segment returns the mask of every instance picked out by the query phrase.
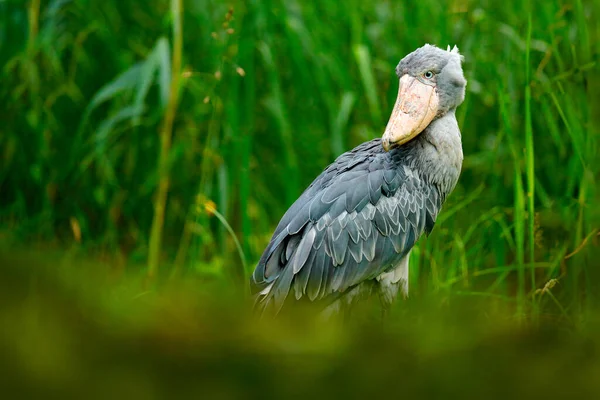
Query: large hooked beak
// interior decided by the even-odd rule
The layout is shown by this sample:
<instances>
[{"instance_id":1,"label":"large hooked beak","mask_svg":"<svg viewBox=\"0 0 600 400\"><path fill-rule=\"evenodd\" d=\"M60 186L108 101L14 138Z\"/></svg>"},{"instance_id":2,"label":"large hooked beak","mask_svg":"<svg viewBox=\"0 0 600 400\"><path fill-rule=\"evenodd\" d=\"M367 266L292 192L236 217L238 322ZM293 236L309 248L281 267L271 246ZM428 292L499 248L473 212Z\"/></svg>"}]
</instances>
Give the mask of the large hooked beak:
<instances>
[{"instance_id":1,"label":"large hooked beak","mask_svg":"<svg viewBox=\"0 0 600 400\"><path fill-rule=\"evenodd\" d=\"M409 75L403 75L400 80L398 96L393 110L382 139L382 144L385 151L389 151L392 146L397 145L401 145L409 141L420 133L427 127L437 114L439 102L439 97L433 85L428 82L423 78L416 78Z\"/></svg>"}]
</instances>

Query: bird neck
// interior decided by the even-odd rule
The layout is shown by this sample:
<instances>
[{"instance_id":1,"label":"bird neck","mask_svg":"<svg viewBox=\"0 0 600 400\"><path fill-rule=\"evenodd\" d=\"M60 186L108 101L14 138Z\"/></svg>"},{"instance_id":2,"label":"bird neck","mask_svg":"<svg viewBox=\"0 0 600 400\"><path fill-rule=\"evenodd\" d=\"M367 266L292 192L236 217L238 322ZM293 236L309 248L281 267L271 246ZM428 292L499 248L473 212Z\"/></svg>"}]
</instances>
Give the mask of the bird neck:
<instances>
[{"instance_id":1,"label":"bird neck","mask_svg":"<svg viewBox=\"0 0 600 400\"><path fill-rule=\"evenodd\" d=\"M463 157L461 136L455 114L455 109L452 109L444 115L434 120L415 141L413 150L414 156L412 159L415 169L428 181L437 186L444 199L454 188L459 178Z\"/></svg>"}]
</instances>

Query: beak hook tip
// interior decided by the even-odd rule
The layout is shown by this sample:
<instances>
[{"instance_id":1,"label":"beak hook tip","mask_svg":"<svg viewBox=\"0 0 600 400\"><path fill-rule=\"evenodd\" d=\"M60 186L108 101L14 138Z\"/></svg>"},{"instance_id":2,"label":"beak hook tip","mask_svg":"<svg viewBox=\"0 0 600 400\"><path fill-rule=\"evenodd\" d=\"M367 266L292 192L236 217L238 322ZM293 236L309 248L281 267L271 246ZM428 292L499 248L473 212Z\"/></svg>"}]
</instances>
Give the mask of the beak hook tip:
<instances>
[{"instance_id":1,"label":"beak hook tip","mask_svg":"<svg viewBox=\"0 0 600 400\"><path fill-rule=\"evenodd\" d=\"M387 152L390 150L390 144L389 139L385 138L383 138L382 141L382 145L384 150Z\"/></svg>"}]
</instances>

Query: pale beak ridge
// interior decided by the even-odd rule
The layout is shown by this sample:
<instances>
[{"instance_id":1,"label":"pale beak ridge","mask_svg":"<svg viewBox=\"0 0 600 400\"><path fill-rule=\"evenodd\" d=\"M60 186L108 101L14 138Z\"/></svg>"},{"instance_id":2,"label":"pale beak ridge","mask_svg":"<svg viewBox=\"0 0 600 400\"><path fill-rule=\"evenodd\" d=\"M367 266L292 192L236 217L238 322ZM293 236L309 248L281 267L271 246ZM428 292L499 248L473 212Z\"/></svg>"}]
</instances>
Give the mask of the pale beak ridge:
<instances>
[{"instance_id":1,"label":"pale beak ridge","mask_svg":"<svg viewBox=\"0 0 600 400\"><path fill-rule=\"evenodd\" d=\"M431 122L435 117L438 111L439 101L439 97L433 84L428 83L409 75L403 75L400 81L398 96L382 139L382 144L385 151L389 151L394 146L402 145L415 137L423 131Z\"/></svg>"}]
</instances>

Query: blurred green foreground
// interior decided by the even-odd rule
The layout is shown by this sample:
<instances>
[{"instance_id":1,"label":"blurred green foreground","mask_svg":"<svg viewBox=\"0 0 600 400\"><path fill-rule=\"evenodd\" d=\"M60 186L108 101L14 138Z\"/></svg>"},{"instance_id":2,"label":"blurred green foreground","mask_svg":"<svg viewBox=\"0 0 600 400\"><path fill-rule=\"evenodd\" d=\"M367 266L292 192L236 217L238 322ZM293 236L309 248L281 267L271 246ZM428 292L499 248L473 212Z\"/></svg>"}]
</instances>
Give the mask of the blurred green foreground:
<instances>
[{"instance_id":1,"label":"blurred green foreground","mask_svg":"<svg viewBox=\"0 0 600 400\"><path fill-rule=\"evenodd\" d=\"M0 390L42 397L163 397L203 395L216 398L307 396L316 393L326 396L370 397L379 392L398 397L553 397L572 393L583 399L600 396L600 206L600 155L600 2L593 0L305 1L295 0L2 0L0 4L0 361ZM258 323L250 317L246 282L281 215L321 171L341 153L382 133L398 89L394 69L400 58L425 43L459 46L468 83L466 99L457 112L465 157L461 179L444 208L430 237L422 239L411 254L410 299L398 302L383 325L376 305L369 304L349 322L317 323L304 311L290 319Z\"/></svg>"},{"instance_id":2,"label":"blurred green foreground","mask_svg":"<svg viewBox=\"0 0 600 400\"><path fill-rule=\"evenodd\" d=\"M431 296L408 300L394 310L383 326L377 316L366 316L360 321L322 323L299 313L290 319L258 322L249 317L246 303L237 300L228 289L198 290L203 282L194 280L171 280L156 291L140 292L136 279L117 279L106 272L108 265L100 263L81 262L76 256L46 252L44 261L35 255L11 252L0 257L3 267L0 271L1 380L2 392L42 398L156 398L193 397L227 399L247 398L330 397L369 398L382 395L415 398L595 398L600 391L600 319L593 317L587 321L585 329L575 329L573 324L548 321L536 327L516 322L509 309L486 300Z\"/></svg>"}]
</instances>

